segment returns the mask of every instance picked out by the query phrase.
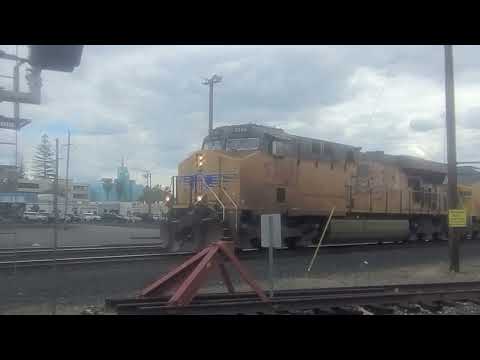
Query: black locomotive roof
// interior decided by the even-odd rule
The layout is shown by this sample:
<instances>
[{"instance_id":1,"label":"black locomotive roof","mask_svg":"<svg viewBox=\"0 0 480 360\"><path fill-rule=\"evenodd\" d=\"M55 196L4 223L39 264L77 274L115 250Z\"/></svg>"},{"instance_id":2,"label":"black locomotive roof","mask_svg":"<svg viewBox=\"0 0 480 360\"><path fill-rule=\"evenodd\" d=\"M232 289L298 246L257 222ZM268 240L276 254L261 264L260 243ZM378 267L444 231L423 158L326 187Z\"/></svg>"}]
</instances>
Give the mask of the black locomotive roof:
<instances>
[{"instance_id":1,"label":"black locomotive roof","mask_svg":"<svg viewBox=\"0 0 480 360\"><path fill-rule=\"evenodd\" d=\"M367 151L361 155L363 159L368 159L381 161L395 164L409 172L414 173L418 172L419 173L427 172L431 173L446 174L447 172L447 165L442 163L432 161L412 156L402 155L394 155L386 154L382 151Z\"/></svg>"},{"instance_id":2,"label":"black locomotive roof","mask_svg":"<svg viewBox=\"0 0 480 360\"><path fill-rule=\"evenodd\" d=\"M232 138L237 137L259 137L267 134L279 140L302 142L321 142L325 144L329 144L334 148L341 148L347 150L359 151L362 147L356 147L349 145L343 144L317 139L299 136L290 134L279 128L255 124L253 123L246 123L248 124L231 125L218 127L213 130L213 137L227 137Z\"/></svg>"},{"instance_id":3,"label":"black locomotive roof","mask_svg":"<svg viewBox=\"0 0 480 360\"><path fill-rule=\"evenodd\" d=\"M349 145L311 138L294 135L290 134L279 128L249 123L244 124L216 127L212 132L212 136L207 136L205 140L211 138L228 138L261 137L267 134L276 139L308 144L319 142L330 146L332 153L338 156L350 150L360 154L361 158L375 159L380 161L396 163L399 166L412 173L421 173L425 172L429 173L446 174L448 169L445 164L427 160L417 157L402 155L390 155L386 154L382 151L369 151L362 153L360 152L361 148Z\"/></svg>"}]
</instances>

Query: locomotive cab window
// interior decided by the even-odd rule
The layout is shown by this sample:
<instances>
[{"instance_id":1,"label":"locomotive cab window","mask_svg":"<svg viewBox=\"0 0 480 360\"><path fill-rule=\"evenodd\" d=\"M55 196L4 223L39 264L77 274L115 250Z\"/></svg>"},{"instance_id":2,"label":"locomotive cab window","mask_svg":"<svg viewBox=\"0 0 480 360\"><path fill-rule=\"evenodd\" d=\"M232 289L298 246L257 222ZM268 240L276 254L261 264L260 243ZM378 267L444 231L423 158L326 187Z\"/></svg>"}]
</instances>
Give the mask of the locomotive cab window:
<instances>
[{"instance_id":1,"label":"locomotive cab window","mask_svg":"<svg viewBox=\"0 0 480 360\"><path fill-rule=\"evenodd\" d=\"M259 147L259 139L257 138L241 138L237 139L231 139L227 140L226 150L229 151L240 151L257 150Z\"/></svg>"},{"instance_id":2,"label":"locomotive cab window","mask_svg":"<svg viewBox=\"0 0 480 360\"><path fill-rule=\"evenodd\" d=\"M205 142L203 148L205 150L223 150L224 148L224 144L223 140L211 140Z\"/></svg>"},{"instance_id":3,"label":"locomotive cab window","mask_svg":"<svg viewBox=\"0 0 480 360\"><path fill-rule=\"evenodd\" d=\"M276 198L277 202L278 202L282 203L286 201L286 189L284 188L277 188L276 191Z\"/></svg>"}]
</instances>

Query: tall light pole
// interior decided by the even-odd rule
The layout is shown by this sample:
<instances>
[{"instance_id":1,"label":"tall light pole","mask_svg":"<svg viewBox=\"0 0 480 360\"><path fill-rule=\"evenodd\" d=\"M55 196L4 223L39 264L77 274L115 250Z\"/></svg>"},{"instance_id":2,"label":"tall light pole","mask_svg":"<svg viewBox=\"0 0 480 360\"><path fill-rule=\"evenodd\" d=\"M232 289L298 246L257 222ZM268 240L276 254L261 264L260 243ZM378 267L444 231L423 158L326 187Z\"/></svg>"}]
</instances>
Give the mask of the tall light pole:
<instances>
[{"instance_id":1,"label":"tall light pole","mask_svg":"<svg viewBox=\"0 0 480 360\"><path fill-rule=\"evenodd\" d=\"M222 81L222 77L215 74L209 79L205 79L202 83L204 85L208 85L209 87L209 135L211 134L213 127L213 87L215 83L218 83Z\"/></svg>"},{"instance_id":2,"label":"tall light pole","mask_svg":"<svg viewBox=\"0 0 480 360\"><path fill-rule=\"evenodd\" d=\"M69 173L70 153L70 149L71 145L70 138L70 130L68 130L68 142L66 146L67 146L67 158L66 169L65 190L65 198L64 219L64 230L66 226L68 208L69 186Z\"/></svg>"},{"instance_id":3,"label":"tall light pole","mask_svg":"<svg viewBox=\"0 0 480 360\"><path fill-rule=\"evenodd\" d=\"M455 105L454 100L454 81L453 54L452 45L444 45L445 59L445 73L446 115L447 148L448 170L448 209L452 210L456 209L458 204L457 189L457 170L456 147ZM460 263L459 256L459 232L454 228L449 226L449 247L450 271L459 272Z\"/></svg>"},{"instance_id":4,"label":"tall light pole","mask_svg":"<svg viewBox=\"0 0 480 360\"><path fill-rule=\"evenodd\" d=\"M151 200L152 192L151 173L149 170L144 170L144 176L146 180L146 185L147 191L145 194L145 199L147 200L148 210L148 214L151 215L151 206L152 198Z\"/></svg>"},{"instance_id":5,"label":"tall light pole","mask_svg":"<svg viewBox=\"0 0 480 360\"><path fill-rule=\"evenodd\" d=\"M19 167L18 160L18 127L20 116L20 102L14 102L14 120L16 125L15 130L15 164L17 171L18 175L18 165ZM17 59L14 69L13 77L14 82L13 89L14 92L19 92L20 90L19 68L21 64ZM16 45L16 52L15 56L19 57L18 56L18 45Z\"/></svg>"}]
</instances>

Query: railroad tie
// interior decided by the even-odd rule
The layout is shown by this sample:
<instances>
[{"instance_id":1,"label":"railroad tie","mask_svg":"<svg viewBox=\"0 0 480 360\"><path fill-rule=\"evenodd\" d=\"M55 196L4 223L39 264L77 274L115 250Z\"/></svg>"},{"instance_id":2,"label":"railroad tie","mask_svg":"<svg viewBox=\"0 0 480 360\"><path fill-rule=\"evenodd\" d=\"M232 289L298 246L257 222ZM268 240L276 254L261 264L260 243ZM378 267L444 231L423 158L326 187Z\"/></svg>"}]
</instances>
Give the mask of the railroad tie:
<instances>
[{"instance_id":1,"label":"railroad tie","mask_svg":"<svg viewBox=\"0 0 480 360\"><path fill-rule=\"evenodd\" d=\"M352 307L333 307L332 310L338 315L364 315L364 312L361 311Z\"/></svg>"},{"instance_id":2,"label":"railroad tie","mask_svg":"<svg viewBox=\"0 0 480 360\"><path fill-rule=\"evenodd\" d=\"M442 310L443 306L433 302L419 302L418 305L420 305L422 308L431 312L437 312Z\"/></svg>"},{"instance_id":3,"label":"railroad tie","mask_svg":"<svg viewBox=\"0 0 480 360\"><path fill-rule=\"evenodd\" d=\"M420 313L422 309L421 309L419 305L415 304L405 303L399 303L401 304L397 304L397 307L402 310L412 313Z\"/></svg>"},{"instance_id":4,"label":"railroad tie","mask_svg":"<svg viewBox=\"0 0 480 360\"><path fill-rule=\"evenodd\" d=\"M474 304L479 305L480 305L480 299L476 298L472 299L469 300L469 301Z\"/></svg>"},{"instance_id":5,"label":"railroad tie","mask_svg":"<svg viewBox=\"0 0 480 360\"><path fill-rule=\"evenodd\" d=\"M445 300L439 300L434 302L440 306L445 307L455 307L459 304L453 301Z\"/></svg>"},{"instance_id":6,"label":"railroad tie","mask_svg":"<svg viewBox=\"0 0 480 360\"><path fill-rule=\"evenodd\" d=\"M389 315L394 314L395 310L395 309L389 306L381 305L365 305L364 308L368 311L374 313L372 314L385 315Z\"/></svg>"}]
</instances>

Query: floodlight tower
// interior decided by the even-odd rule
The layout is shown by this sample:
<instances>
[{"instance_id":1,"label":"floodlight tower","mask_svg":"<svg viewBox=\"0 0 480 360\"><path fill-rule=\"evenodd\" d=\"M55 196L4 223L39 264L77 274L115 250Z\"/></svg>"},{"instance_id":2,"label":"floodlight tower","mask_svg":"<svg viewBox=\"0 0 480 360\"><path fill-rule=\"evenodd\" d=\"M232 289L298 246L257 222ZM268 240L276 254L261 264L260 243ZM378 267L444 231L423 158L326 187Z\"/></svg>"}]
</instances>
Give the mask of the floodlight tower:
<instances>
[{"instance_id":1,"label":"floodlight tower","mask_svg":"<svg viewBox=\"0 0 480 360\"><path fill-rule=\"evenodd\" d=\"M213 127L213 87L215 83L219 83L222 81L222 77L215 74L209 79L205 79L202 83L204 85L208 85L209 87L209 135L211 134Z\"/></svg>"}]
</instances>

